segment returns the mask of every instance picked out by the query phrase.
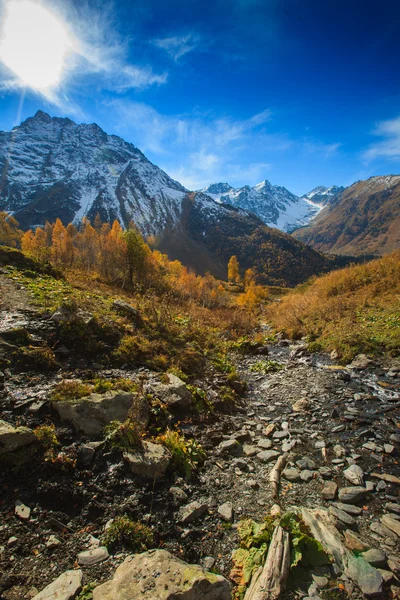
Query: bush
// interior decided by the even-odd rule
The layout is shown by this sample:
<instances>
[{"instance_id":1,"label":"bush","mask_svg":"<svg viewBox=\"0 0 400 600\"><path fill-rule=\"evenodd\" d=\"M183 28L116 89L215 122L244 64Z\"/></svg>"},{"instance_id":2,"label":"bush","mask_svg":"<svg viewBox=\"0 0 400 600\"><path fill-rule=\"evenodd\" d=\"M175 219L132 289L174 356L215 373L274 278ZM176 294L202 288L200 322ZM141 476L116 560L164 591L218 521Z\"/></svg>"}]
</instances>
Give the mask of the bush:
<instances>
[{"instance_id":1,"label":"bush","mask_svg":"<svg viewBox=\"0 0 400 600\"><path fill-rule=\"evenodd\" d=\"M123 422L117 421L112 421L104 428L104 439L110 443L112 447L123 450L125 450L136 447L140 444L141 435L139 425L129 418Z\"/></svg>"},{"instance_id":2,"label":"bush","mask_svg":"<svg viewBox=\"0 0 400 600\"><path fill-rule=\"evenodd\" d=\"M59 445L59 442L56 435L56 428L54 424L47 425L42 425L35 428L34 432L40 444L47 450L51 449L55 449L55 447Z\"/></svg>"},{"instance_id":3,"label":"bush","mask_svg":"<svg viewBox=\"0 0 400 600\"><path fill-rule=\"evenodd\" d=\"M115 518L107 530L102 538L102 544L106 546L110 552L121 546L134 552L142 552L152 547L154 543L154 536L150 529L146 526L129 518L126 514Z\"/></svg>"},{"instance_id":4,"label":"bush","mask_svg":"<svg viewBox=\"0 0 400 600\"><path fill-rule=\"evenodd\" d=\"M192 473L198 466L204 462L206 454L201 445L195 439L186 440L179 432L168 429L165 434L158 437L158 441L162 443L171 453L173 463L178 470L185 475L186 479L190 479Z\"/></svg>"},{"instance_id":5,"label":"bush","mask_svg":"<svg viewBox=\"0 0 400 600\"><path fill-rule=\"evenodd\" d=\"M64 380L57 385L52 391L51 396L52 401L62 401L75 400L84 397L88 396L92 391L92 387L88 384L83 383L79 380Z\"/></svg>"}]
</instances>

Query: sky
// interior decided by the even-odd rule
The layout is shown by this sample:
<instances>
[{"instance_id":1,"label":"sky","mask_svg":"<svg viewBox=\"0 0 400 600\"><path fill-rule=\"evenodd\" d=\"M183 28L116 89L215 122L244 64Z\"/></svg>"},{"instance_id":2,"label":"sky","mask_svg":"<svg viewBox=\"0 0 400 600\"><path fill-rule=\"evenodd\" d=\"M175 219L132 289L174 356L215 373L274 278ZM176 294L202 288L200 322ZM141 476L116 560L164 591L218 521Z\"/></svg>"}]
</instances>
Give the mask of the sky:
<instances>
[{"instance_id":1,"label":"sky","mask_svg":"<svg viewBox=\"0 0 400 600\"><path fill-rule=\"evenodd\" d=\"M76 0L0 0L0 130L8 130L40 109L54 116L67 116L77 122L98 123L107 133L119 135L142 150L150 160L190 189L200 189L213 182L225 181L234 186L253 185L265 179L300 195L319 185L347 185L373 175L400 174L400 38L398 31L400 4L397 0L261 0Z\"/></svg>"}]
</instances>

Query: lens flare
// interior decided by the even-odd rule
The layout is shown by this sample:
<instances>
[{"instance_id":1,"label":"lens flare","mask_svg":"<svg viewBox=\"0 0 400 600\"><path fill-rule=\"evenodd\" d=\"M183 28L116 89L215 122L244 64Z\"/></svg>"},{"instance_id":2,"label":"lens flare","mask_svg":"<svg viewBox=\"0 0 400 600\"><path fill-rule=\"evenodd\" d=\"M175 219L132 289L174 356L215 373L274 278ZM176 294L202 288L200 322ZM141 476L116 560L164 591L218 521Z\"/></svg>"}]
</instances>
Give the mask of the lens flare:
<instances>
[{"instance_id":1,"label":"lens flare","mask_svg":"<svg viewBox=\"0 0 400 600\"><path fill-rule=\"evenodd\" d=\"M39 3L28 0L10 0L7 4L4 18L0 30L0 59L21 81L24 85L43 92L57 86L61 82L66 56L70 46L69 36L66 27L58 18Z\"/></svg>"}]
</instances>

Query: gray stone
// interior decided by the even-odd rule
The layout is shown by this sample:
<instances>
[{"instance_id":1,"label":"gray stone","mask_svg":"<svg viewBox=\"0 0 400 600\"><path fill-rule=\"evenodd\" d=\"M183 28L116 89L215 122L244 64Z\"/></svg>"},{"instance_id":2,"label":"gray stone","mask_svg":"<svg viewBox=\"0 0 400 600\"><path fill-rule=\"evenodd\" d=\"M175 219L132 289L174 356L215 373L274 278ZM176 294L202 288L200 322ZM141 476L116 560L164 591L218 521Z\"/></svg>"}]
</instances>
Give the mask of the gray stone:
<instances>
[{"instance_id":1,"label":"gray stone","mask_svg":"<svg viewBox=\"0 0 400 600\"><path fill-rule=\"evenodd\" d=\"M300 473L298 469L289 467L283 471L283 477L289 481L293 482L297 482L300 481Z\"/></svg>"},{"instance_id":2,"label":"gray stone","mask_svg":"<svg viewBox=\"0 0 400 600\"><path fill-rule=\"evenodd\" d=\"M143 441L140 449L130 452L124 453L124 458L127 462L132 473L141 477L148 479L156 479L160 477L165 473L169 466L171 458L171 454L165 447L160 444L156 444L152 442Z\"/></svg>"},{"instance_id":3,"label":"gray stone","mask_svg":"<svg viewBox=\"0 0 400 600\"><path fill-rule=\"evenodd\" d=\"M78 465L82 467L89 467L92 463L95 453L95 449L88 445L84 445L79 448L78 453Z\"/></svg>"},{"instance_id":4,"label":"gray stone","mask_svg":"<svg viewBox=\"0 0 400 600\"><path fill-rule=\"evenodd\" d=\"M172 410L177 409L183 410L188 409L193 405L193 397L186 385L179 377L170 373L165 374L169 381L166 383L159 381L152 381L148 387L148 391L157 397L162 402L168 406L168 408Z\"/></svg>"},{"instance_id":5,"label":"gray stone","mask_svg":"<svg viewBox=\"0 0 400 600\"><path fill-rule=\"evenodd\" d=\"M233 520L233 506L231 502L227 502L218 507L218 513L221 517L224 520L230 522Z\"/></svg>"},{"instance_id":6,"label":"gray stone","mask_svg":"<svg viewBox=\"0 0 400 600\"><path fill-rule=\"evenodd\" d=\"M28 520L30 517L31 509L20 501L21 500L17 500L15 503L15 514L20 518L23 520Z\"/></svg>"},{"instance_id":7,"label":"gray stone","mask_svg":"<svg viewBox=\"0 0 400 600\"><path fill-rule=\"evenodd\" d=\"M310 406L310 403L308 399L304 397L296 401L292 406L292 410L295 412L304 412L308 410Z\"/></svg>"},{"instance_id":8,"label":"gray stone","mask_svg":"<svg viewBox=\"0 0 400 600\"><path fill-rule=\"evenodd\" d=\"M104 561L109 558L109 554L107 548L103 546L97 548L84 551L78 554L78 564L82 566L90 566Z\"/></svg>"},{"instance_id":9,"label":"gray stone","mask_svg":"<svg viewBox=\"0 0 400 600\"><path fill-rule=\"evenodd\" d=\"M326 481L324 485L324 487L322 491L322 497L326 500L333 500L336 496L337 491L338 487L336 483L333 481Z\"/></svg>"},{"instance_id":10,"label":"gray stone","mask_svg":"<svg viewBox=\"0 0 400 600\"><path fill-rule=\"evenodd\" d=\"M400 522L393 517L393 516L389 514L386 514L381 517L381 523L397 535L397 537L400 537Z\"/></svg>"},{"instance_id":11,"label":"gray stone","mask_svg":"<svg viewBox=\"0 0 400 600\"><path fill-rule=\"evenodd\" d=\"M370 529L375 533L381 537L385 539L394 540L392 541L397 541L397 535L390 529L384 525L376 521L375 521L370 524Z\"/></svg>"},{"instance_id":12,"label":"gray stone","mask_svg":"<svg viewBox=\"0 0 400 600\"><path fill-rule=\"evenodd\" d=\"M221 576L205 571L200 565L188 565L164 550L152 550L146 553L129 556L117 569L112 580L105 583L95 588L93 592L93 600L156 600L177 600L181 598L185 600L231 600L230 583Z\"/></svg>"},{"instance_id":13,"label":"gray stone","mask_svg":"<svg viewBox=\"0 0 400 600\"><path fill-rule=\"evenodd\" d=\"M259 451L257 447L248 444L244 444L243 447L243 452L245 456L251 457L257 454Z\"/></svg>"},{"instance_id":14,"label":"gray stone","mask_svg":"<svg viewBox=\"0 0 400 600\"><path fill-rule=\"evenodd\" d=\"M50 320L57 324L66 323L81 323L87 325L91 323L94 319L93 314L73 306L61 305L53 314L50 318Z\"/></svg>"},{"instance_id":15,"label":"gray stone","mask_svg":"<svg viewBox=\"0 0 400 600\"><path fill-rule=\"evenodd\" d=\"M364 370L374 365L375 364L373 360L369 359L365 354L359 354L353 359L352 363L350 363L349 367L358 370Z\"/></svg>"},{"instance_id":16,"label":"gray stone","mask_svg":"<svg viewBox=\"0 0 400 600\"><path fill-rule=\"evenodd\" d=\"M239 455L242 454L242 446L237 440L231 439L223 441L219 445L219 449L221 453L227 453L235 455Z\"/></svg>"},{"instance_id":17,"label":"gray stone","mask_svg":"<svg viewBox=\"0 0 400 600\"><path fill-rule=\"evenodd\" d=\"M383 578L379 571L373 567L361 557L350 556L348 557L347 573L351 579L357 583L362 593L366 596L376 596L382 594Z\"/></svg>"},{"instance_id":18,"label":"gray stone","mask_svg":"<svg viewBox=\"0 0 400 600\"><path fill-rule=\"evenodd\" d=\"M390 512L400 515L400 504L396 503L386 503L385 508Z\"/></svg>"},{"instance_id":19,"label":"gray stone","mask_svg":"<svg viewBox=\"0 0 400 600\"><path fill-rule=\"evenodd\" d=\"M310 470L315 470L316 468L316 463L311 459L307 457L297 460L296 463L297 467L301 470L307 469Z\"/></svg>"},{"instance_id":20,"label":"gray stone","mask_svg":"<svg viewBox=\"0 0 400 600\"><path fill-rule=\"evenodd\" d=\"M307 482L307 483L313 479L314 473L314 472L307 469L305 469L300 472L300 477L302 481Z\"/></svg>"},{"instance_id":21,"label":"gray stone","mask_svg":"<svg viewBox=\"0 0 400 600\"><path fill-rule=\"evenodd\" d=\"M351 515L356 516L360 516L362 513L362 509L359 507L354 505L342 503L341 502L337 502L333 505L337 508L346 512Z\"/></svg>"},{"instance_id":22,"label":"gray stone","mask_svg":"<svg viewBox=\"0 0 400 600\"><path fill-rule=\"evenodd\" d=\"M363 552L368 550L370 546L364 542L350 530L346 530L344 533L345 541L345 545L348 549L352 551Z\"/></svg>"},{"instance_id":23,"label":"gray stone","mask_svg":"<svg viewBox=\"0 0 400 600\"><path fill-rule=\"evenodd\" d=\"M350 487L340 488L338 496L339 500L347 504L353 504L357 503L361 501L367 496L367 491L364 487L356 486L354 487Z\"/></svg>"},{"instance_id":24,"label":"gray stone","mask_svg":"<svg viewBox=\"0 0 400 600\"><path fill-rule=\"evenodd\" d=\"M371 549L366 552L362 553L362 557L371 565L376 568L385 568L387 564L387 557L385 553L381 550L377 549Z\"/></svg>"},{"instance_id":25,"label":"gray stone","mask_svg":"<svg viewBox=\"0 0 400 600\"><path fill-rule=\"evenodd\" d=\"M135 308L125 301L118 299L114 301L112 306L115 311L133 320L137 324L141 323L142 321L139 311Z\"/></svg>"},{"instance_id":26,"label":"gray stone","mask_svg":"<svg viewBox=\"0 0 400 600\"><path fill-rule=\"evenodd\" d=\"M280 453L274 450L267 450L260 452L257 454L257 458L263 462L268 463L272 461L277 458L280 454Z\"/></svg>"},{"instance_id":27,"label":"gray stone","mask_svg":"<svg viewBox=\"0 0 400 600\"><path fill-rule=\"evenodd\" d=\"M380 480L376 485L376 490L377 492L381 492L386 490L387 486L386 482L382 480Z\"/></svg>"},{"instance_id":28,"label":"gray stone","mask_svg":"<svg viewBox=\"0 0 400 600\"><path fill-rule=\"evenodd\" d=\"M98 437L103 431L104 427L112 421L125 421L134 402L139 405L135 409L135 418L144 430L148 424L149 416L148 400L143 397L138 398L134 393L116 390L101 394L93 393L86 397L77 400L59 401L53 402L52 405L62 420L70 422L74 427L76 431L81 432L89 436Z\"/></svg>"},{"instance_id":29,"label":"gray stone","mask_svg":"<svg viewBox=\"0 0 400 600\"><path fill-rule=\"evenodd\" d=\"M363 483L363 478L364 474L362 469L357 465L355 464L351 464L343 473L344 477L351 483L356 486L362 485Z\"/></svg>"},{"instance_id":30,"label":"gray stone","mask_svg":"<svg viewBox=\"0 0 400 600\"><path fill-rule=\"evenodd\" d=\"M72 600L82 590L82 584L83 574L81 570L70 570L65 572L35 596L32 600Z\"/></svg>"},{"instance_id":31,"label":"gray stone","mask_svg":"<svg viewBox=\"0 0 400 600\"><path fill-rule=\"evenodd\" d=\"M390 583L393 581L394 577L394 576L393 572L388 570L382 569L379 568L378 570L382 576L383 580L385 585Z\"/></svg>"},{"instance_id":32,"label":"gray stone","mask_svg":"<svg viewBox=\"0 0 400 600\"><path fill-rule=\"evenodd\" d=\"M289 436L289 431L287 430L281 430L273 433L272 438L276 440L280 440L285 438Z\"/></svg>"},{"instance_id":33,"label":"gray stone","mask_svg":"<svg viewBox=\"0 0 400 600\"><path fill-rule=\"evenodd\" d=\"M319 473L323 479L329 479L332 475L332 471L330 468L326 467L320 467L318 470Z\"/></svg>"},{"instance_id":34,"label":"gray stone","mask_svg":"<svg viewBox=\"0 0 400 600\"><path fill-rule=\"evenodd\" d=\"M45 543L46 548L50 549L50 550L55 548L61 545L61 541L55 536L54 535L50 535L48 539Z\"/></svg>"},{"instance_id":35,"label":"gray stone","mask_svg":"<svg viewBox=\"0 0 400 600\"><path fill-rule=\"evenodd\" d=\"M28 446L37 443L37 439L31 428L20 426L21 427L16 427L0 419L0 455L8 455L19 452L19 451ZM28 455L23 462L29 459Z\"/></svg>"},{"instance_id":36,"label":"gray stone","mask_svg":"<svg viewBox=\"0 0 400 600\"><path fill-rule=\"evenodd\" d=\"M329 582L329 579L326 577L313 574L312 575L313 580L317 587L317 588L322 589L328 586Z\"/></svg>"},{"instance_id":37,"label":"gray stone","mask_svg":"<svg viewBox=\"0 0 400 600\"><path fill-rule=\"evenodd\" d=\"M263 449L266 450L272 448L272 441L269 439L263 439L258 442L258 447Z\"/></svg>"},{"instance_id":38,"label":"gray stone","mask_svg":"<svg viewBox=\"0 0 400 600\"><path fill-rule=\"evenodd\" d=\"M178 487L173 486L169 489L169 493L173 498L176 503L182 503L187 501L188 500L188 496L185 491Z\"/></svg>"},{"instance_id":39,"label":"gray stone","mask_svg":"<svg viewBox=\"0 0 400 600\"><path fill-rule=\"evenodd\" d=\"M207 570L209 570L213 568L215 564L215 558L211 557L204 557L201 561L202 566Z\"/></svg>"},{"instance_id":40,"label":"gray stone","mask_svg":"<svg viewBox=\"0 0 400 600\"><path fill-rule=\"evenodd\" d=\"M342 530L349 528L354 527L355 523L355 519L350 515L344 511L333 506L329 506L329 513L333 518L337 527Z\"/></svg>"},{"instance_id":41,"label":"gray stone","mask_svg":"<svg viewBox=\"0 0 400 600\"><path fill-rule=\"evenodd\" d=\"M180 509L178 517L179 521L184 524L190 523L196 520L205 513L208 509L207 504L201 503L194 501Z\"/></svg>"},{"instance_id":42,"label":"gray stone","mask_svg":"<svg viewBox=\"0 0 400 600\"><path fill-rule=\"evenodd\" d=\"M234 458L232 461L232 465L235 467L239 468L240 470L244 472L248 472L249 471L249 467L248 463L245 459L241 458Z\"/></svg>"}]
</instances>

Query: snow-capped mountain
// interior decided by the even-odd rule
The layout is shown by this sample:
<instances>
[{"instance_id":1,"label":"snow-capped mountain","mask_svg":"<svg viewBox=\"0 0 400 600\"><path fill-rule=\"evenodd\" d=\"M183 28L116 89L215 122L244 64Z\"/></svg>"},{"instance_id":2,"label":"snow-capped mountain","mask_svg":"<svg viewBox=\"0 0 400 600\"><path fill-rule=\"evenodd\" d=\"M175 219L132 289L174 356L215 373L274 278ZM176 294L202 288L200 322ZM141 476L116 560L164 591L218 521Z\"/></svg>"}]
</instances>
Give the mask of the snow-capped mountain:
<instances>
[{"instance_id":1,"label":"snow-capped mountain","mask_svg":"<svg viewBox=\"0 0 400 600\"><path fill-rule=\"evenodd\" d=\"M255 214L266 224L286 232L290 232L299 227L308 224L322 208L310 198L304 197L300 198L283 187L272 185L269 181L265 180L253 187L246 186L236 189L226 183L214 183L201 190L220 203L239 207Z\"/></svg>"},{"instance_id":2,"label":"snow-capped mountain","mask_svg":"<svg viewBox=\"0 0 400 600\"><path fill-rule=\"evenodd\" d=\"M309 200L318 205L325 206L331 202L333 198L342 192L346 188L333 185L334 186L328 187L322 186L318 186L306 194L303 195L302 198Z\"/></svg>"},{"instance_id":3,"label":"snow-capped mountain","mask_svg":"<svg viewBox=\"0 0 400 600\"><path fill-rule=\"evenodd\" d=\"M34 117L29 118L9 132L0 132L0 209L12 212L23 227L43 224L47 220L54 221L57 216L65 222L79 222L83 216L94 217L98 212L103 220L111 221L116 218L127 225L132 218L144 234L159 233L179 220L181 212L181 203L188 190L150 162L136 147L113 135L108 135L96 124L77 124L67 118L53 118L39 110Z\"/></svg>"}]
</instances>

